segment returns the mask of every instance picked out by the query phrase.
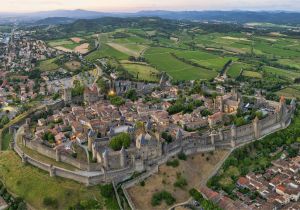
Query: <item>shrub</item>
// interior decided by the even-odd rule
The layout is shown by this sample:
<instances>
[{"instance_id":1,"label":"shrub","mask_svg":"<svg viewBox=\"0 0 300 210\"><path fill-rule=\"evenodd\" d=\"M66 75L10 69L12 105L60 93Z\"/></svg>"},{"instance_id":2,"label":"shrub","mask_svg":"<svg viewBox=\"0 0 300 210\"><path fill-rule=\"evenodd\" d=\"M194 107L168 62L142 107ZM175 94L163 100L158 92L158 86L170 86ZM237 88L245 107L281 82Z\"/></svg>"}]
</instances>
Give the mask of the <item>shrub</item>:
<instances>
[{"instance_id":1,"label":"shrub","mask_svg":"<svg viewBox=\"0 0 300 210\"><path fill-rule=\"evenodd\" d=\"M180 176L181 177L177 178L176 182L174 183L174 187L177 187L182 189L187 185L187 181L184 177Z\"/></svg>"},{"instance_id":2,"label":"shrub","mask_svg":"<svg viewBox=\"0 0 300 210\"><path fill-rule=\"evenodd\" d=\"M145 186L145 181L141 181L140 184L140 186Z\"/></svg>"},{"instance_id":3,"label":"shrub","mask_svg":"<svg viewBox=\"0 0 300 210\"><path fill-rule=\"evenodd\" d=\"M172 196L172 194L164 190L163 191L157 192L153 194L151 201L152 206L155 206L160 205L163 200L165 201L167 205L171 205L175 203L176 199Z\"/></svg>"},{"instance_id":4,"label":"shrub","mask_svg":"<svg viewBox=\"0 0 300 210\"><path fill-rule=\"evenodd\" d=\"M43 200L43 204L46 206L50 206L54 208L58 208L58 200L55 198L49 197L45 197Z\"/></svg>"},{"instance_id":5,"label":"shrub","mask_svg":"<svg viewBox=\"0 0 300 210\"><path fill-rule=\"evenodd\" d=\"M178 154L178 158L181 160L186 160L187 158L188 157L184 154L186 153L181 152Z\"/></svg>"},{"instance_id":6,"label":"shrub","mask_svg":"<svg viewBox=\"0 0 300 210\"><path fill-rule=\"evenodd\" d=\"M112 184L105 184L107 185L102 185L100 188L101 195L106 198L109 198L113 196L114 194L114 190Z\"/></svg>"},{"instance_id":7,"label":"shrub","mask_svg":"<svg viewBox=\"0 0 300 210\"><path fill-rule=\"evenodd\" d=\"M176 159L172 160L167 161L166 165L169 166L175 167L174 168L179 166L179 161Z\"/></svg>"}]
</instances>

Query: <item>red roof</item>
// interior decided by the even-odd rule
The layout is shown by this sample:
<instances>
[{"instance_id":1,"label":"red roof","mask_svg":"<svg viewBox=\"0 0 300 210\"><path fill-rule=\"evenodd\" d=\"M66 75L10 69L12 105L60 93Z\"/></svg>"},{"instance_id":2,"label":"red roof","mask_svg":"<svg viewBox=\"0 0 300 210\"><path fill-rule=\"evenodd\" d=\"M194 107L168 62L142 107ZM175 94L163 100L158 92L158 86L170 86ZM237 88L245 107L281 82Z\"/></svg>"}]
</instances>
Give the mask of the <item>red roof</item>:
<instances>
[{"instance_id":1,"label":"red roof","mask_svg":"<svg viewBox=\"0 0 300 210\"><path fill-rule=\"evenodd\" d=\"M248 178L242 177L240 177L237 182L239 185L246 185L250 182L246 179Z\"/></svg>"}]
</instances>

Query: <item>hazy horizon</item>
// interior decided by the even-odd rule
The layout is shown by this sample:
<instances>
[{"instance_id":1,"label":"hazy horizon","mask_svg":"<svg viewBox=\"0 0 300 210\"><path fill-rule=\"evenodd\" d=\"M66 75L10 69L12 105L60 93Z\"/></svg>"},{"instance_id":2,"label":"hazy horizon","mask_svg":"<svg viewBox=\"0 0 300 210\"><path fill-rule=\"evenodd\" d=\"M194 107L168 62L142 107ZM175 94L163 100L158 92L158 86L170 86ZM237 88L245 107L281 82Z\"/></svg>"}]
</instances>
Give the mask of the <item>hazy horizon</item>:
<instances>
[{"instance_id":1,"label":"hazy horizon","mask_svg":"<svg viewBox=\"0 0 300 210\"><path fill-rule=\"evenodd\" d=\"M282 10L300 12L300 0L288 0L284 1L278 0L266 0L262 1L254 0L217 0L208 2L204 0L173 0L171 3L167 0L125 0L120 1L114 0L107 1L91 0L72 0L71 4L69 0L62 1L60 0L7 0L1 3L0 12L13 13L21 13L36 12L56 10L74 10L78 9L102 12L135 12L143 10L160 10L183 11L223 10L237 10L266 11Z\"/></svg>"}]
</instances>

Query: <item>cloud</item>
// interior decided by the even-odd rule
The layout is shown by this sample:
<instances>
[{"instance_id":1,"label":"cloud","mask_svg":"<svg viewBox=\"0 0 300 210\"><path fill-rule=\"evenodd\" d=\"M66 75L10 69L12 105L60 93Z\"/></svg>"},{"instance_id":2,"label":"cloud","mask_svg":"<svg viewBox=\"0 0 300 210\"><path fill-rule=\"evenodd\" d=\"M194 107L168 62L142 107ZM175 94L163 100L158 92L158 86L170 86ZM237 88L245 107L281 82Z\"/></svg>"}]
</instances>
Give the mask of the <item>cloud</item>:
<instances>
[{"instance_id":1,"label":"cloud","mask_svg":"<svg viewBox=\"0 0 300 210\"><path fill-rule=\"evenodd\" d=\"M173 1L167 0L4 0L1 4L0 10L8 12L25 11L39 11L43 10L66 9L83 9L103 11L133 11L145 9L184 10L227 10L238 9L261 10L300 10L300 0L224 0L171 0Z\"/></svg>"}]
</instances>

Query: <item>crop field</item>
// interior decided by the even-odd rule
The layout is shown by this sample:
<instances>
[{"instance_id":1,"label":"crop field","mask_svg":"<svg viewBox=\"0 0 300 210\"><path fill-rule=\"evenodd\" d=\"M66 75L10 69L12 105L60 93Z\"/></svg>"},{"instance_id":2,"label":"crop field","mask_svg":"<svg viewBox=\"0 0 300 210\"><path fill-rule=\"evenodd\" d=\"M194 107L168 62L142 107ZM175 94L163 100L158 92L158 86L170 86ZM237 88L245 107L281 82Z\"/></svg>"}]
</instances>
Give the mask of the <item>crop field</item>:
<instances>
[{"instance_id":1,"label":"crop field","mask_svg":"<svg viewBox=\"0 0 300 210\"><path fill-rule=\"evenodd\" d=\"M122 38L112 39L115 43L126 44L126 43L133 44L150 44L151 42L150 40L142 38L142 37L131 35L133 36L125 37L127 38Z\"/></svg>"},{"instance_id":2,"label":"crop field","mask_svg":"<svg viewBox=\"0 0 300 210\"><path fill-rule=\"evenodd\" d=\"M68 45L70 45L74 43L73 41L66 39L60 39L58 40L53 40L49 42L48 43L49 46L54 47Z\"/></svg>"},{"instance_id":3,"label":"crop field","mask_svg":"<svg viewBox=\"0 0 300 210\"><path fill-rule=\"evenodd\" d=\"M201 51L177 51L179 52L175 52L175 53L178 57L186 59L196 63L200 65L216 71L220 71L226 63L230 60L235 60L238 58L230 57L224 57Z\"/></svg>"},{"instance_id":4,"label":"crop field","mask_svg":"<svg viewBox=\"0 0 300 210\"><path fill-rule=\"evenodd\" d=\"M300 86L291 86L293 87L289 87L281 90L276 93L279 96L285 96L287 98L295 98L300 99Z\"/></svg>"},{"instance_id":5,"label":"crop field","mask_svg":"<svg viewBox=\"0 0 300 210\"><path fill-rule=\"evenodd\" d=\"M209 70L202 68L193 66L185 63L177 59L169 53L174 51L174 50L167 48L149 48L145 53L145 57L150 64L161 71L164 71L174 78L176 80L193 80L197 79L201 80L206 79L210 79L214 78L217 74L217 72L215 71Z\"/></svg>"},{"instance_id":6,"label":"crop field","mask_svg":"<svg viewBox=\"0 0 300 210\"><path fill-rule=\"evenodd\" d=\"M130 64L126 63L128 64L122 64L123 67L133 76L137 79L140 80L151 81L155 82L159 81L159 73L156 69L152 67L147 65L137 64Z\"/></svg>"},{"instance_id":7,"label":"crop field","mask_svg":"<svg viewBox=\"0 0 300 210\"><path fill-rule=\"evenodd\" d=\"M59 67L55 62L56 58L51 58L53 59L48 59L40 62L39 67L41 70L42 71L53 71L58 69Z\"/></svg>"},{"instance_id":8,"label":"crop field","mask_svg":"<svg viewBox=\"0 0 300 210\"><path fill-rule=\"evenodd\" d=\"M243 76L248 77L256 78L261 79L262 77L262 75L258 72L245 70L243 72Z\"/></svg>"},{"instance_id":9,"label":"crop field","mask_svg":"<svg viewBox=\"0 0 300 210\"><path fill-rule=\"evenodd\" d=\"M128 55L129 56L133 56L137 57L142 53L145 48L146 50L146 46L134 44L125 44L111 43L107 43L108 45L116 50L117 50L123 53Z\"/></svg>"},{"instance_id":10,"label":"crop field","mask_svg":"<svg viewBox=\"0 0 300 210\"><path fill-rule=\"evenodd\" d=\"M286 36L264 35L256 35L236 32L232 33L203 33L202 29L193 29L194 36L193 37L186 31L175 32L171 36L163 32L150 30L146 28L143 30L136 28L121 28L113 32L105 33L99 35L101 46L99 50L87 56L87 60L92 61L102 57L113 58L117 61L128 60L129 56L133 56L137 57L141 56L146 58L146 62L154 68L160 71L164 71L170 75L174 80L187 80L194 79L205 80L214 78L229 60L233 60L233 64L228 68L227 73L231 78L235 78L240 75L241 68L245 71L244 76L255 78L262 78L261 74L254 71L257 64L239 62L239 56L252 53L257 56L264 56L266 59L273 58L272 62L275 66L276 63L285 66L282 68L279 67L275 68L264 67L263 71L291 79L298 78L298 72L292 71L288 68L300 68L300 41ZM115 38L115 33L123 33L125 38ZM131 74L138 72L142 75L135 67L129 69ZM71 40L59 40L62 42ZM172 39L174 37L179 40ZM265 66L271 65L267 63Z\"/></svg>"},{"instance_id":11,"label":"crop field","mask_svg":"<svg viewBox=\"0 0 300 210\"><path fill-rule=\"evenodd\" d=\"M107 57L113 57L119 60L124 60L128 59L129 56L128 55L117 50L108 45L104 44L105 45L101 45L100 49L94 52L93 52L87 56L86 55L86 59L90 61L94 61L100 58Z\"/></svg>"},{"instance_id":12,"label":"crop field","mask_svg":"<svg viewBox=\"0 0 300 210\"><path fill-rule=\"evenodd\" d=\"M229 67L227 71L227 75L233 78L237 78L240 74L242 69L251 69L251 66L248 64L237 62L234 63Z\"/></svg>"},{"instance_id":13,"label":"crop field","mask_svg":"<svg viewBox=\"0 0 300 210\"><path fill-rule=\"evenodd\" d=\"M272 74L278 75L278 76L286 78L290 80L293 80L300 77L300 72L298 72L290 70L281 69L272 67L265 66L263 69L265 71Z\"/></svg>"},{"instance_id":14,"label":"crop field","mask_svg":"<svg viewBox=\"0 0 300 210\"><path fill-rule=\"evenodd\" d=\"M48 42L48 45L51 47L55 48L59 47L64 48L71 50L72 50L80 45L80 43L76 41L72 41L71 39L58 39L60 40L55 40Z\"/></svg>"},{"instance_id":15,"label":"crop field","mask_svg":"<svg viewBox=\"0 0 300 210\"><path fill-rule=\"evenodd\" d=\"M300 70L300 58L296 59L279 59L278 63L284 65L294 68L296 68Z\"/></svg>"}]
</instances>

